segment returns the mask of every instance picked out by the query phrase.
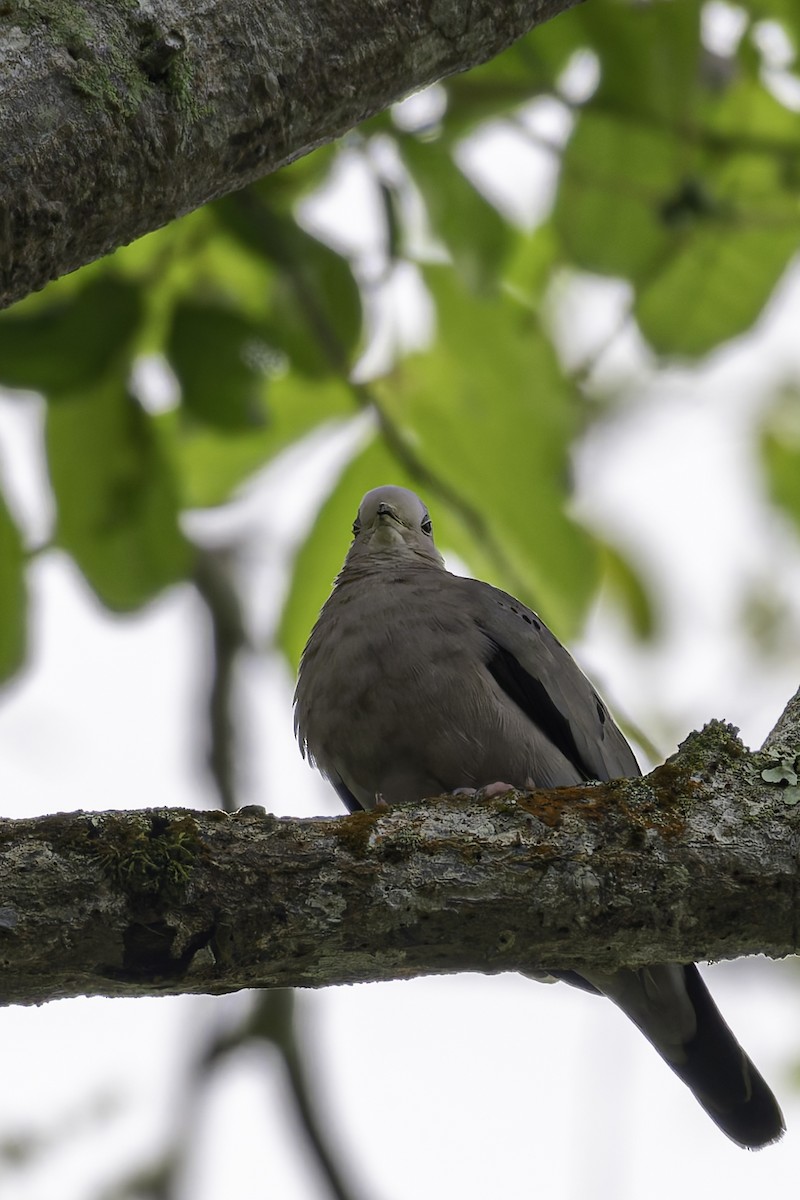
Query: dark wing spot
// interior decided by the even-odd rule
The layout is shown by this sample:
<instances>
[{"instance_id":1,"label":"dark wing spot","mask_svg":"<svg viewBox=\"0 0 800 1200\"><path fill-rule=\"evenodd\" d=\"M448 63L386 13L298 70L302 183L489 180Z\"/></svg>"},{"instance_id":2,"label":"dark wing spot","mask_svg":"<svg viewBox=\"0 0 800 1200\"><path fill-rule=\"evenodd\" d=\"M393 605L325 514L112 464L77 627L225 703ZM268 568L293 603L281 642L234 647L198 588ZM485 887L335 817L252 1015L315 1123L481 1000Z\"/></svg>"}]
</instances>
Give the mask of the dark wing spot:
<instances>
[{"instance_id":1,"label":"dark wing spot","mask_svg":"<svg viewBox=\"0 0 800 1200\"><path fill-rule=\"evenodd\" d=\"M606 721L606 712L604 707L598 698L596 702L598 718L599 718L601 725L604 725Z\"/></svg>"},{"instance_id":2,"label":"dark wing spot","mask_svg":"<svg viewBox=\"0 0 800 1200\"><path fill-rule=\"evenodd\" d=\"M583 761L577 748L569 721L554 703L543 683L525 670L513 654L489 638L489 655L485 664L498 684L528 717L587 780L598 778L597 774Z\"/></svg>"}]
</instances>

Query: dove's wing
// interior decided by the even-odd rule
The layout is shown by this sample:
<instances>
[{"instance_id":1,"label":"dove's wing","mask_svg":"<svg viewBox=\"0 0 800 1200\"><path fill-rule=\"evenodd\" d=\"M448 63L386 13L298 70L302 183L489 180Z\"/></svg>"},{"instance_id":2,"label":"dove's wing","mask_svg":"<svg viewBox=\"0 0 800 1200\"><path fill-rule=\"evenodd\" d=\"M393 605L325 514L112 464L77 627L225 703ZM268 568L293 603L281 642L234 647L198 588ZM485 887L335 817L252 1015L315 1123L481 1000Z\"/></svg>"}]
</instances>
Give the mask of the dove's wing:
<instances>
[{"instance_id":1,"label":"dove's wing","mask_svg":"<svg viewBox=\"0 0 800 1200\"><path fill-rule=\"evenodd\" d=\"M466 606L486 638L486 665L501 688L585 779L604 780L640 774L640 770L630 747L611 717L605 704L570 655L536 614L510 595L488 584L472 579L459 580Z\"/></svg>"}]
</instances>

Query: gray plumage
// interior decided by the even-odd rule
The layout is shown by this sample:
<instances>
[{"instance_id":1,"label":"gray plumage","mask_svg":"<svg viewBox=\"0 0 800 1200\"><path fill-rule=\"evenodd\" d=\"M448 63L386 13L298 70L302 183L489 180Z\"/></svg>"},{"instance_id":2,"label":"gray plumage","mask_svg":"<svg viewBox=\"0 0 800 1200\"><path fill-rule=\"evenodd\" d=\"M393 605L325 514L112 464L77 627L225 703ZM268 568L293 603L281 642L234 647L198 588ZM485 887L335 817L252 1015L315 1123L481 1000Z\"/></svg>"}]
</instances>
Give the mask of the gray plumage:
<instances>
[{"instance_id":1,"label":"gray plumage","mask_svg":"<svg viewBox=\"0 0 800 1200\"><path fill-rule=\"evenodd\" d=\"M350 810L421 799L463 788L481 788L501 781L519 789L562 786L640 774L635 757L594 688L538 616L519 601L488 584L448 573L435 546L428 511L415 494L400 487L381 487L366 494L360 507L346 560L303 652L295 697L295 725L301 749L332 784ZM665 964L638 971L561 976L569 982L607 995L633 1020L721 1128L740 1145L755 1148L774 1140L783 1132L783 1119L774 1097L725 1024L694 966Z\"/></svg>"}]
</instances>

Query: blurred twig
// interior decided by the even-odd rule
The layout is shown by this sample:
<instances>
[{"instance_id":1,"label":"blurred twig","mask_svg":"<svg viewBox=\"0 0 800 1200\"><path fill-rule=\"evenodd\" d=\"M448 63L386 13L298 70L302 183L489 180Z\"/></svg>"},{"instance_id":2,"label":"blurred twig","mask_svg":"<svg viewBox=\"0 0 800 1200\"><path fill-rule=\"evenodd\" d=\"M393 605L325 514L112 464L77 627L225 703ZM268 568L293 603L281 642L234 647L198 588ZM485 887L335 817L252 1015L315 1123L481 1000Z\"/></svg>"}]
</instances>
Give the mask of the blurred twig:
<instances>
[{"instance_id":1,"label":"blurred twig","mask_svg":"<svg viewBox=\"0 0 800 1200\"><path fill-rule=\"evenodd\" d=\"M235 1031L224 1034L209 1049L207 1063L214 1063L249 1041L267 1041L273 1045L282 1059L291 1096L300 1125L330 1192L335 1200L355 1200L356 1193L346 1181L319 1114L302 1049L305 1040L298 1028L296 1013L295 992L291 989L277 989L261 993L246 1022Z\"/></svg>"},{"instance_id":2,"label":"blurred twig","mask_svg":"<svg viewBox=\"0 0 800 1200\"><path fill-rule=\"evenodd\" d=\"M206 607L211 624L213 647L212 675L208 698L208 747L207 762L224 810L235 811L237 807L235 779L235 737L233 716L236 660L239 653L250 644L245 627L241 603L228 566L231 552L198 548L194 574L195 587Z\"/></svg>"},{"instance_id":3,"label":"blurred twig","mask_svg":"<svg viewBox=\"0 0 800 1200\"><path fill-rule=\"evenodd\" d=\"M298 1028L294 990L278 989L254 995L255 1002L244 1020L214 1037L202 1047L185 1081L174 1130L164 1150L98 1195L97 1200L173 1200L180 1194L192 1141L197 1132L199 1102L214 1072L229 1056L257 1043L270 1043L278 1053L284 1068L291 1099L302 1130L333 1200L356 1200L356 1194L346 1181L315 1104L302 1051L303 1037Z\"/></svg>"}]
</instances>

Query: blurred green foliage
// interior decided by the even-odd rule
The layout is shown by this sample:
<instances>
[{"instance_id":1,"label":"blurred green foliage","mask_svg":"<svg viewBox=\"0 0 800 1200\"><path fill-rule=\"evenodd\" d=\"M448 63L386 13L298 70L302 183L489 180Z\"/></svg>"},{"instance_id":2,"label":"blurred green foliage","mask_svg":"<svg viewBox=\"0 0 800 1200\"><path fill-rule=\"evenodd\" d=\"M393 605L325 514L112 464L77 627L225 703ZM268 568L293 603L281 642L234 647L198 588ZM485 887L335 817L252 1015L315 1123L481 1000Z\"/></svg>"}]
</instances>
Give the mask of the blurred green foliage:
<instances>
[{"instance_id":1,"label":"blurred green foliage","mask_svg":"<svg viewBox=\"0 0 800 1200\"><path fill-rule=\"evenodd\" d=\"M617 549L603 545L570 517L570 446L600 409L586 402L584 378L560 364L548 322L552 285L569 270L622 278L630 284L630 314L656 356L694 358L745 332L756 321L797 247L800 186L800 118L777 98L761 48L765 21L779 21L796 57L800 22L794 1L753 0L726 11L738 29L724 52L709 42L700 0L590 0L518 42L497 59L443 84L442 113L411 131L388 112L371 120L336 147L329 146L34 295L0 316L0 385L43 392L48 404L45 447L57 513L52 540L72 556L103 603L115 610L135 609L193 571L192 547L180 531L185 508L223 504L250 475L319 427L369 410L374 423L332 488L298 556L280 631L281 643L293 661L343 556L353 513L363 490L391 480L418 488L433 507L439 542L486 576L537 604L563 637L574 633L604 577L644 637L655 619L645 586ZM518 225L491 203L459 165L464 141L489 123L543 146L559 167L551 211L534 227ZM337 177L345 157L360 161L385 228L367 279L359 264L310 233L298 217L304 199ZM383 286L411 263L426 289L435 313L428 346L411 354L397 348L367 380L352 373L370 339L372 305ZM0 499L0 672L8 677L23 661L26 553L10 512ZM795 426L784 420L764 431L764 458L774 498L800 520L800 457ZM175 381L177 401L158 412L134 381L142 356L157 356ZM566 136L547 140L530 124L530 105L545 98L558 110Z\"/></svg>"},{"instance_id":2,"label":"blurred green foliage","mask_svg":"<svg viewBox=\"0 0 800 1200\"><path fill-rule=\"evenodd\" d=\"M789 514L800 533L800 390L796 383L780 390L766 416L762 433L762 452L769 486L773 500Z\"/></svg>"}]
</instances>

